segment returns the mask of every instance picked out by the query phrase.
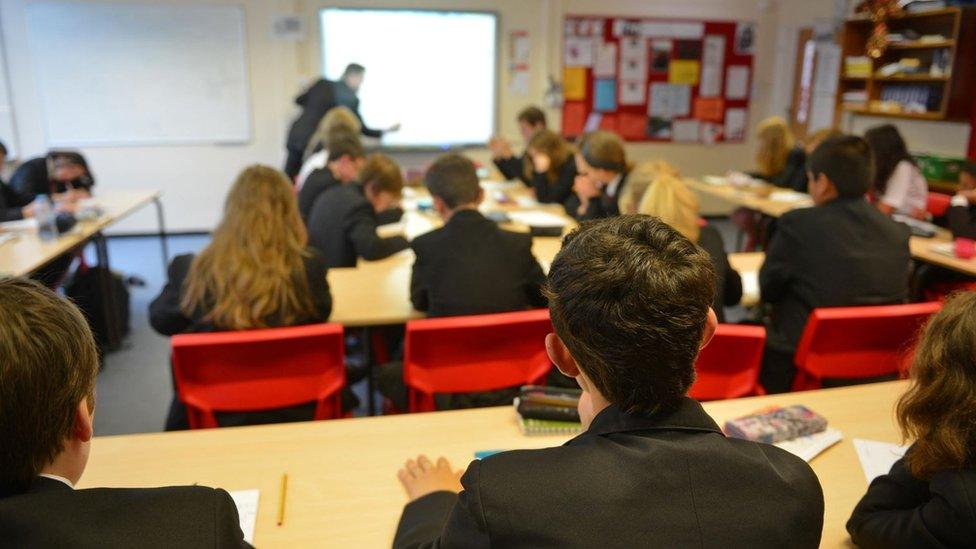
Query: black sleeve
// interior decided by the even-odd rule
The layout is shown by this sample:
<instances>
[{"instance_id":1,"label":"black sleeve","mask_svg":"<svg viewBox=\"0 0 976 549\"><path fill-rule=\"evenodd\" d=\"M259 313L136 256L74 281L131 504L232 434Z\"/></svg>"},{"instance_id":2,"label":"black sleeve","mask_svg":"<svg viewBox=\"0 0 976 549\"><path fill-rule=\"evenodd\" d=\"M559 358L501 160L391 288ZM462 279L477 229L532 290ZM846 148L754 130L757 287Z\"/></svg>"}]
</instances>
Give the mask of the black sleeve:
<instances>
[{"instance_id":1,"label":"black sleeve","mask_svg":"<svg viewBox=\"0 0 976 549\"><path fill-rule=\"evenodd\" d=\"M487 548L491 546L486 519L480 496L480 461L473 461L461 479L463 491L456 495L450 492L436 492L413 501L405 507L398 526L393 545L394 549L462 547L469 549Z\"/></svg>"},{"instance_id":2,"label":"black sleeve","mask_svg":"<svg viewBox=\"0 0 976 549\"><path fill-rule=\"evenodd\" d=\"M947 214L947 220L948 226L954 237L959 238L963 238L976 239L976 207L972 206L967 207L963 206L953 206L948 209Z\"/></svg>"},{"instance_id":3,"label":"black sleeve","mask_svg":"<svg viewBox=\"0 0 976 549\"><path fill-rule=\"evenodd\" d=\"M543 203L548 203L565 204L572 194L576 176L575 163L571 157L560 169L557 177L555 181L550 182L546 173L534 173L532 183L538 202Z\"/></svg>"},{"instance_id":4,"label":"black sleeve","mask_svg":"<svg viewBox=\"0 0 976 549\"><path fill-rule=\"evenodd\" d=\"M542 291L546 281L546 277L539 263L532 253L531 248L532 242L530 237L522 255L524 257L526 284L525 289L527 301L531 307L538 308L546 307L548 302Z\"/></svg>"},{"instance_id":5,"label":"black sleeve","mask_svg":"<svg viewBox=\"0 0 976 549\"><path fill-rule=\"evenodd\" d=\"M192 324L192 320L183 314L180 304L183 282L188 273L192 260L191 254L174 257L168 268L168 279L160 294L149 305L149 317L150 323L154 330L163 335L168 336L184 332Z\"/></svg>"},{"instance_id":6,"label":"black sleeve","mask_svg":"<svg viewBox=\"0 0 976 549\"><path fill-rule=\"evenodd\" d=\"M313 97L320 95L329 93L328 86L328 82L324 79L320 79L298 96L296 96L295 103L301 107L305 107Z\"/></svg>"},{"instance_id":7,"label":"black sleeve","mask_svg":"<svg viewBox=\"0 0 976 549\"><path fill-rule=\"evenodd\" d=\"M507 180L519 179L525 182L524 168L524 157L514 155L506 158L497 158L493 159L493 163Z\"/></svg>"},{"instance_id":8,"label":"black sleeve","mask_svg":"<svg viewBox=\"0 0 976 549\"><path fill-rule=\"evenodd\" d=\"M332 311L332 299L327 278L327 267L324 257L320 251L314 248L310 248L311 256L306 261L306 271L310 293L317 313L317 318L323 322L327 321Z\"/></svg>"},{"instance_id":9,"label":"black sleeve","mask_svg":"<svg viewBox=\"0 0 976 549\"><path fill-rule=\"evenodd\" d=\"M38 161L43 159L33 159L19 166L12 175L10 181L10 186L13 191L26 198L32 200L40 194L47 194L49 191L46 170Z\"/></svg>"},{"instance_id":10,"label":"black sleeve","mask_svg":"<svg viewBox=\"0 0 976 549\"><path fill-rule=\"evenodd\" d=\"M789 188L799 192L806 192L807 188L806 155L803 149L796 147L789 154L785 168L780 174L772 179L771 183L779 187Z\"/></svg>"},{"instance_id":11,"label":"black sleeve","mask_svg":"<svg viewBox=\"0 0 976 549\"><path fill-rule=\"evenodd\" d=\"M378 225L383 225L397 223L401 220L404 214L404 210L399 207L394 207L378 213L376 217Z\"/></svg>"},{"instance_id":12,"label":"black sleeve","mask_svg":"<svg viewBox=\"0 0 976 549\"><path fill-rule=\"evenodd\" d=\"M732 307L738 305L742 300L743 288L741 276L738 272L730 267L726 270L723 302L725 306Z\"/></svg>"},{"instance_id":13,"label":"black sleeve","mask_svg":"<svg viewBox=\"0 0 976 549\"><path fill-rule=\"evenodd\" d=\"M428 282L424 254L418 251L415 240L414 250L416 258L412 268L410 292L411 302L415 310L420 311L427 311L429 308L429 303Z\"/></svg>"},{"instance_id":14,"label":"black sleeve","mask_svg":"<svg viewBox=\"0 0 976 549\"><path fill-rule=\"evenodd\" d=\"M23 219L23 215L22 208L30 204L31 199L19 193L10 186L0 180L0 222L13 221Z\"/></svg>"},{"instance_id":15,"label":"black sleeve","mask_svg":"<svg viewBox=\"0 0 976 549\"><path fill-rule=\"evenodd\" d=\"M252 548L250 544L245 541L240 525L239 514L235 504L229 493L222 489L213 489L214 499L215 539L217 548Z\"/></svg>"},{"instance_id":16,"label":"black sleeve","mask_svg":"<svg viewBox=\"0 0 976 549\"><path fill-rule=\"evenodd\" d=\"M866 548L909 548L946 547L943 543L932 534L929 522L944 523L958 517L939 494L929 491L930 487L927 483L913 477L906 468L903 459L896 462L889 473L874 480L869 487L867 492L855 508L847 524L847 529L856 545ZM965 531L965 524L959 524L959 531Z\"/></svg>"},{"instance_id":17,"label":"black sleeve","mask_svg":"<svg viewBox=\"0 0 976 549\"><path fill-rule=\"evenodd\" d=\"M387 238L380 238L376 233L376 217L369 203L364 204L350 212L346 225L346 233L352 243L357 255L368 261L383 259L410 247L409 243L404 237L398 236Z\"/></svg>"},{"instance_id":18,"label":"black sleeve","mask_svg":"<svg viewBox=\"0 0 976 549\"><path fill-rule=\"evenodd\" d=\"M384 131L368 127L363 119L359 109L359 104L358 100L354 100L354 102L350 107L350 108L360 122L362 135L374 138L382 138Z\"/></svg>"},{"instance_id":19,"label":"black sleeve","mask_svg":"<svg viewBox=\"0 0 976 549\"><path fill-rule=\"evenodd\" d=\"M759 274L759 281L761 300L766 303L775 303L781 300L788 289L792 278L794 252L800 244L795 236L790 214L788 214L780 218L777 229L772 238Z\"/></svg>"}]
</instances>

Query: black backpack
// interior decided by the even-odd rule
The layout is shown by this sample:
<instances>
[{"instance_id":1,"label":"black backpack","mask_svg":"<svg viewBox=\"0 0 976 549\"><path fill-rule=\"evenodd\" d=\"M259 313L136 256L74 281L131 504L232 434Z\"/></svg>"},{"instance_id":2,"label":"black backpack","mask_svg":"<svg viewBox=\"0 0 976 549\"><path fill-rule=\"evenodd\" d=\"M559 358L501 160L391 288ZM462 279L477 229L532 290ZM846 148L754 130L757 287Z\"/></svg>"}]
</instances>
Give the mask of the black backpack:
<instances>
[{"instance_id":1,"label":"black backpack","mask_svg":"<svg viewBox=\"0 0 976 549\"><path fill-rule=\"evenodd\" d=\"M106 306L109 302L103 295L101 281L105 268L98 266L90 267L82 264L77 270L72 279L65 287L65 293L78 306L88 321L99 349L103 353L111 348L110 321L114 323L114 331L118 338L114 343L118 345L123 337L130 332L130 296L128 286L122 276L114 272L110 273L109 291L111 292L111 302L115 310L115 315L107 315Z\"/></svg>"}]
</instances>

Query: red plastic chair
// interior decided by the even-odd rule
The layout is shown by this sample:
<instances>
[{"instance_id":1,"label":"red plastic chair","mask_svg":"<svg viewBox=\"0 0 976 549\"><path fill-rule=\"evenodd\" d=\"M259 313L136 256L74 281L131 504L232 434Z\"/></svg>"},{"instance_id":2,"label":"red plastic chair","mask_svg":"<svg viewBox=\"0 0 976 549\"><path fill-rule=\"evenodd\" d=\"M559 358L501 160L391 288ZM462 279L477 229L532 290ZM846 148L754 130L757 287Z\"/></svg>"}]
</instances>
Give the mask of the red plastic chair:
<instances>
[{"instance_id":1,"label":"red plastic chair","mask_svg":"<svg viewBox=\"0 0 976 549\"><path fill-rule=\"evenodd\" d=\"M936 218L945 216L950 206L951 201L951 197L945 194L929 192L927 196L927 202L926 209L929 214Z\"/></svg>"},{"instance_id":2,"label":"red plastic chair","mask_svg":"<svg viewBox=\"0 0 976 549\"><path fill-rule=\"evenodd\" d=\"M766 336L766 329L761 326L722 324L717 327L714 337L700 353L695 366L697 377L688 394L697 401L710 400L729 399L765 393L758 382Z\"/></svg>"},{"instance_id":3,"label":"red plastic chair","mask_svg":"<svg viewBox=\"0 0 976 549\"><path fill-rule=\"evenodd\" d=\"M406 324L404 362L404 381L409 390L410 412L436 410L433 393L454 393L487 391L527 384L542 384L552 366L545 349L545 336L553 331L547 309L529 311L483 315L415 320Z\"/></svg>"},{"instance_id":4,"label":"red plastic chair","mask_svg":"<svg viewBox=\"0 0 976 549\"><path fill-rule=\"evenodd\" d=\"M345 384L344 338L342 326L337 324L317 324L295 327L229 332L175 335L171 339L174 374L179 398L187 407L190 427L194 429L218 427L214 412L246 412L281 408L317 401L314 419L341 418L340 390Z\"/></svg>"},{"instance_id":5,"label":"red plastic chair","mask_svg":"<svg viewBox=\"0 0 976 549\"><path fill-rule=\"evenodd\" d=\"M919 331L929 317L941 308L941 303L930 302L916 304L815 309L809 317L795 355L798 372L792 390L807 390L820 388L822 378L847 379L868 378L896 374L901 370L905 357L911 353Z\"/></svg>"}]
</instances>

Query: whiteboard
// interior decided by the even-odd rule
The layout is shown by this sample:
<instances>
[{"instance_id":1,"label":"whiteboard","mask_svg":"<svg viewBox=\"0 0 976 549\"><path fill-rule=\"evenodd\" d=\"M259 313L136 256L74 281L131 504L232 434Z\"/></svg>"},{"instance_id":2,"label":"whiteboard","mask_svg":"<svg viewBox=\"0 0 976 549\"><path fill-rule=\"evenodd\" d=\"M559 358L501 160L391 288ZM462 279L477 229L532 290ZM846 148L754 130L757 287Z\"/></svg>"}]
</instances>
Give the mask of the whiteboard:
<instances>
[{"instance_id":1,"label":"whiteboard","mask_svg":"<svg viewBox=\"0 0 976 549\"><path fill-rule=\"evenodd\" d=\"M26 10L31 61L41 103L47 146L123 146L127 145L244 142L250 139L251 131L243 8L239 6L220 6L52 2L31 3Z\"/></svg>"},{"instance_id":2,"label":"whiteboard","mask_svg":"<svg viewBox=\"0 0 976 549\"><path fill-rule=\"evenodd\" d=\"M6 53L3 46L3 41L0 39L0 139L5 145L8 151L7 161L19 158L19 143L14 114L12 108L7 67L6 62Z\"/></svg>"}]
</instances>

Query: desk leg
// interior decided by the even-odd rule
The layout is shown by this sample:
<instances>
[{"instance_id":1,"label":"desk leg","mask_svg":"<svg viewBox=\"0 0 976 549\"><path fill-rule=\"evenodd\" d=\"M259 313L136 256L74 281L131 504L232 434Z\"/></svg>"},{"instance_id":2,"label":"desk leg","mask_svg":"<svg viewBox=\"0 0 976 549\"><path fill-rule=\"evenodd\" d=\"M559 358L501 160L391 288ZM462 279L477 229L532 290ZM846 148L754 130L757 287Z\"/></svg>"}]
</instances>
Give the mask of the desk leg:
<instances>
[{"instance_id":1,"label":"desk leg","mask_svg":"<svg viewBox=\"0 0 976 549\"><path fill-rule=\"evenodd\" d=\"M110 268L106 237L99 231L93 238L99 270L99 284L102 295L102 304L107 338L106 349L112 351L119 349L121 345L121 333L119 333L119 326L118 309L112 289L112 280L113 274Z\"/></svg>"},{"instance_id":2,"label":"desk leg","mask_svg":"<svg viewBox=\"0 0 976 549\"><path fill-rule=\"evenodd\" d=\"M163 262L162 266L164 274L164 278L168 271L169 257L168 244L165 224L163 207L160 199L157 195L153 200L156 209L162 256Z\"/></svg>"},{"instance_id":3,"label":"desk leg","mask_svg":"<svg viewBox=\"0 0 976 549\"><path fill-rule=\"evenodd\" d=\"M364 360L367 370L367 387L368 393L367 397L368 415L373 416L377 415L375 397L375 369L372 354L372 332L370 327L364 327L362 336L363 338L363 352Z\"/></svg>"}]
</instances>

